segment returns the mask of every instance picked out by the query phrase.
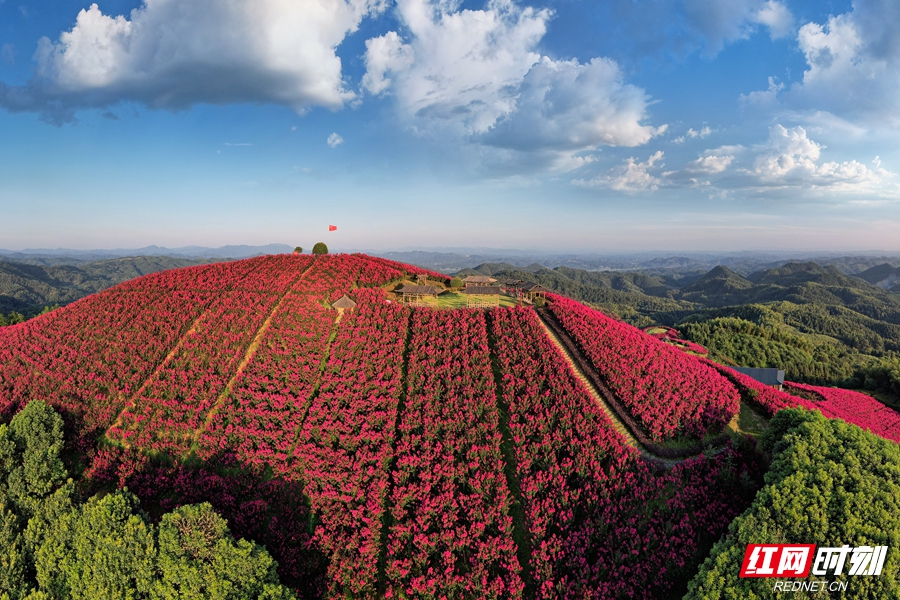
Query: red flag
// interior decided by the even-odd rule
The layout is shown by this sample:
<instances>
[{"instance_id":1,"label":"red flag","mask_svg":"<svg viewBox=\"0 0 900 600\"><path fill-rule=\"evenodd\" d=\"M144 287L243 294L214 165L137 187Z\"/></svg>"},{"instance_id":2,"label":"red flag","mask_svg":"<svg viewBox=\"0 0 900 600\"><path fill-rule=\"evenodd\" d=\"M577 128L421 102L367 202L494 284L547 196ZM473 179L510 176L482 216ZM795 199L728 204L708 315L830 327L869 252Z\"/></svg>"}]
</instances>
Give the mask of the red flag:
<instances>
[{"instance_id":1,"label":"red flag","mask_svg":"<svg viewBox=\"0 0 900 600\"><path fill-rule=\"evenodd\" d=\"M329 225L328 227L328 231L335 231L337 230L337 226L333 225Z\"/></svg>"}]
</instances>

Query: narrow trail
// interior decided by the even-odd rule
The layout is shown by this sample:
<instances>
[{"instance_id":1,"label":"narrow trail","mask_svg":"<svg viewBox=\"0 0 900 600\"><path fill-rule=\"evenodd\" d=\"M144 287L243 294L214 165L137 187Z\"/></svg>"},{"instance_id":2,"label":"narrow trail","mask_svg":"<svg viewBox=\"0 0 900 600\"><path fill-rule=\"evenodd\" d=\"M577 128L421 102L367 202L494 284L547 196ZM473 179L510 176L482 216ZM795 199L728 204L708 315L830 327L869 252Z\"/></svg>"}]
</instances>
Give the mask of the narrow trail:
<instances>
[{"instance_id":1,"label":"narrow trail","mask_svg":"<svg viewBox=\"0 0 900 600\"><path fill-rule=\"evenodd\" d=\"M190 327L178 340L165 357L130 398L125 401L115 420L106 430L121 427L122 415L130 408L134 408L138 399L150 384L171 361L180 350L188 338L195 333L201 320L209 310L215 301L216 295L212 294L203 309L194 320ZM286 288L284 292L265 320L263 327L267 328L271 321L272 317L291 291L294 285L304 277L313 265L309 264ZM238 372L231 378L227 387L229 391L239 373L245 368L252 356L249 351L238 368ZM254 354L261 338L259 330L250 345ZM205 421L203 427L191 436L192 441L198 439L199 434L206 426L209 421ZM126 448L131 446L123 440L116 440ZM214 407L218 405L221 399L221 395L217 400Z\"/></svg>"},{"instance_id":2,"label":"narrow trail","mask_svg":"<svg viewBox=\"0 0 900 600\"><path fill-rule=\"evenodd\" d=\"M273 320L280 310L290 293L289 288L280 298L258 329L246 351L244 357L237 367L234 373L207 413L203 423L192 435L192 445L196 445L201 437L220 410L232 391L236 382L256 354L266 333L270 327ZM334 326L339 323L342 315L340 310Z\"/></svg>"},{"instance_id":3,"label":"narrow trail","mask_svg":"<svg viewBox=\"0 0 900 600\"><path fill-rule=\"evenodd\" d=\"M293 433L293 441L287 454L287 460L289 463L295 461L295 454L300 441L300 436L306 421L307 416L310 409L317 398L321 386L324 373L330 359L331 355L332 346L339 332L339 325L343 316L343 310L338 310L327 339L317 371L316 379L310 392L303 404L297 426Z\"/></svg>"},{"instance_id":4,"label":"narrow trail","mask_svg":"<svg viewBox=\"0 0 900 600\"><path fill-rule=\"evenodd\" d=\"M288 298L293 294L302 293L294 290L295 286L304 278L316 263L313 261L285 287L279 299L274 305L263 322L257 330L248 347L242 360L224 388L208 411L203 423L191 436L191 447L189 452L197 450L200 438L212 422L231 393L237 380L244 371L256 354L266 333L271 326L273 319L279 312ZM340 321L340 313L337 320Z\"/></svg>"},{"instance_id":5,"label":"narrow trail","mask_svg":"<svg viewBox=\"0 0 900 600\"><path fill-rule=\"evenodd\" d=\"M196 318L189 329L183 334L165 357L153 371L145 380L141 386L125 401L115 420L106 430L121 427L122 415L128 410L135 407L137 400L143 393L150 384L169 363L183 346L186 341L196 330L200 321L210 307L208 305ZM126 448L130 447L129 443L123 440L116 440Z\"/></svg>"},{"instance_id":6,"label":"narrow trail","mask_svg":"<svg viewBox=\"0 0 900 600\"><path fill-rule=\"evenodd\" d=\"M624 438L626 444L639 450L642 456L666 467L671 467L687 459L676 459L664 458L652 453L638 441L629 429L607 402L601 392L584 372L572 355L553 330L544 320L544 316L538 312L539 320L548 337L564 358L577 378L583 383L585 388L612 423L617 432Z\"/></svg>"}]
</instances>

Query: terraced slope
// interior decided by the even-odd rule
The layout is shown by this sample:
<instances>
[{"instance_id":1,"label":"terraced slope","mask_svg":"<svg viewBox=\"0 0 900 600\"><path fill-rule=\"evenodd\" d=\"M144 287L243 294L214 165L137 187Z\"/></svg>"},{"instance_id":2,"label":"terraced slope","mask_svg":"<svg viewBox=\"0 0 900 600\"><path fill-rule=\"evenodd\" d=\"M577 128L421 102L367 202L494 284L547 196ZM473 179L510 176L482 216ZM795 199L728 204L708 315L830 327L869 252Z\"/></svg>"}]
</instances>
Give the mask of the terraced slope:
<instances>
[{"instance_id":1,"label":"terraced slope","mask_svg":"<svg viewBox=\"0 0 900 600\"><path fill-rule=\"evenodd\" d=\"M421 273L421 269L355 254L319 257L280 255L165 272L133 280L26 323L0 330L0 410L6 418L34 397L46 400L63 412L85 486L129 486L153 515L185 502L209 501L230 520L234 532L263 542L279 561L281 577L304 597L438 597L531 598L637 596L655 598L678 596L715 539L751 500L756 486L754 456L728 449L714 458L688 459L661 473L641 461L631 434L554 341L531 307L483 311L412 308L396 304L379 286ZM671 388L665 398L674 414L685 414L682 405L705 406ZM341 316L329 304L347 293L358 305Z\"/></svg>"}]
</instances>

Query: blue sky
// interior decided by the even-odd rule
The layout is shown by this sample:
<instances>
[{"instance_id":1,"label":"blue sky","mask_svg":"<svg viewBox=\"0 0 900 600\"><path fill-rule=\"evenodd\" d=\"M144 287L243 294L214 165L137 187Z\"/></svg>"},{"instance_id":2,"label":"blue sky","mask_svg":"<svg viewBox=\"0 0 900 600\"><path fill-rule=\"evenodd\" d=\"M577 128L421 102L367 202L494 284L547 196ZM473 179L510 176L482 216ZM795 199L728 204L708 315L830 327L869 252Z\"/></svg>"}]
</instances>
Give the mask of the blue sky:
<instances>
[{"instance_id":1,"label":"blue sky","mask_svg":"<svg viewBox=\"0 0 900 600\"><path fill-rule=\"evenodd\" d=\"M789 0L559 0L464 2L457 0L114 0L92 4L70 0L0 0L0 248L67 247L79 248L286 243L307 246L324 239L334 249L395 249L413 246L469 246L581 251L834 250L900 250L900 5L892 0L794 2Z\"/></svg>"}]
</instances>

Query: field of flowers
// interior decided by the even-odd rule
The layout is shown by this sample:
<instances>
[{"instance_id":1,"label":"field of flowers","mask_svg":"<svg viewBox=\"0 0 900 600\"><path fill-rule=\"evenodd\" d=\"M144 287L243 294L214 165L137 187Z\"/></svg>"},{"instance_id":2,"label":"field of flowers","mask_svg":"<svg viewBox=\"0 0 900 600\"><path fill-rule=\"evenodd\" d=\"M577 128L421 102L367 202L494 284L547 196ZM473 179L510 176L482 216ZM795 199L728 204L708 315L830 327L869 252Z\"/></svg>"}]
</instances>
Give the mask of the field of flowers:
<instances>
[{"instance_id":1,"label":"field of flowers","mask_svg":"<svg viewBox=\"0 0 900 600\"><path fill-rule=\"evenodd\" d=\"M523 586L512 533L511 498L504 473L499 422L484 312L472 310L418 310L412 313L405 402L399 425L392 492L389 498L392 525L387 538L387 579L391 590L416 597L520 598Z\"/></svg>"},{"instance_id":2,"label":"field of flowers","mask_svg":"<svg viewBox=\"0 0 900 600\"><path fill-rule=\"evenodd\" d=\"M726 378L734 384L741 394L744 401L755 408L759 409L765 416L770 417L783 408L797 407L812 408L811 403L803 399L759 382L744 374L710 360L702 359L709 366L717 370Z\"/></svg>"},{"instance_id":3,"label":"field of flowers","mask_svg":"<svg viewBox=\"0 0 900 600\"><path fill-rule=\"evenodd\" d=\"M152 516L186 503L209 501L229 522L234 534L263 543L279 562L279 575L304 598L666 598L682 595L688 580L732 519L749 505L761 479L750 445L685 461L666 471L650 464L623 440L546 333L533 307L488 310L414 308L395 302L378 286L422 273L434 281L447 281L443 275L364 255L299 256L280 255L164 272L129 282L27 322L0 329L0 412L5 420L32 398L46 399L66 415L67 436L74 441L85 489L128 486ZM852 393L805 386L815 401L766 388L730 370L686 354L573 301L554 296L551 310L635 418L659 440L681 434L697 436L722 425L736 412L739 392L770 414L786 406L803 405L890 433L899 429L886 413ZM339 314L329 304L345 293L358 305Z\"/></svg>"},{"instance_id":4,"label":"field of flowers","mask_svg":"<svg viewBox=\"0 0 900 600\"><path fill-rule=\"evenodd\" d=\"M886 406L867 394L845 389L816 386L790 382L786 382L787 389L807 397L807 408L813 408L821 411L824 416L831 418L838 418L851 423L882 437L900 443L900 413Z\"/></svg>"},{"instance_id":5,"label":"field of flowers","mask_svg":"<svg viewBox=\"0 0 900 600\"><path fill-rule=\"evenodd\" d=\"M320 522L314 537L319 547L330 559L328 571L329 586L336 597L345 592L357 597L376 595L380 545L399 402L402 392L403 359L411 309L396 303L388 303L384 293L377 289L360 289L355 292L356 310L343 318L332 346L319 389L300 430L294 457L294 474L301 481Z\"/></svg>"},{"instance_id":6,"label":"field of flowers","mask_svg":"<svg viewBox=\"0 0 900 600\"><path fill-rule=\"evenodd\" d=\"M533 310L522 308L496 310L490 313L492 333L501 375L501 399L508 413L530 547L529 576L534 598L563 598L666 597L674 585L688 573L676 574L699 554L703 554L731 520L749 504L756 485L751 456L728 449L713 460L690 460L663 474L654 474L622 440L544 333Z\"/></svg>"},{"instance_id":7,"label":"field of flowers","mask_svg":"<svg viewBox=\"0 0 900 600\"><path fill-rule=\"evenodd\" d=\"M697 358L680 351L627 324L620 322L570 299L550 294L552 313L585 353L601 376L625 406L656 442L681 434L700 439L708 431L720 431L739 410L739 394L730 382Z\"/></svg>"}]
</instances>

